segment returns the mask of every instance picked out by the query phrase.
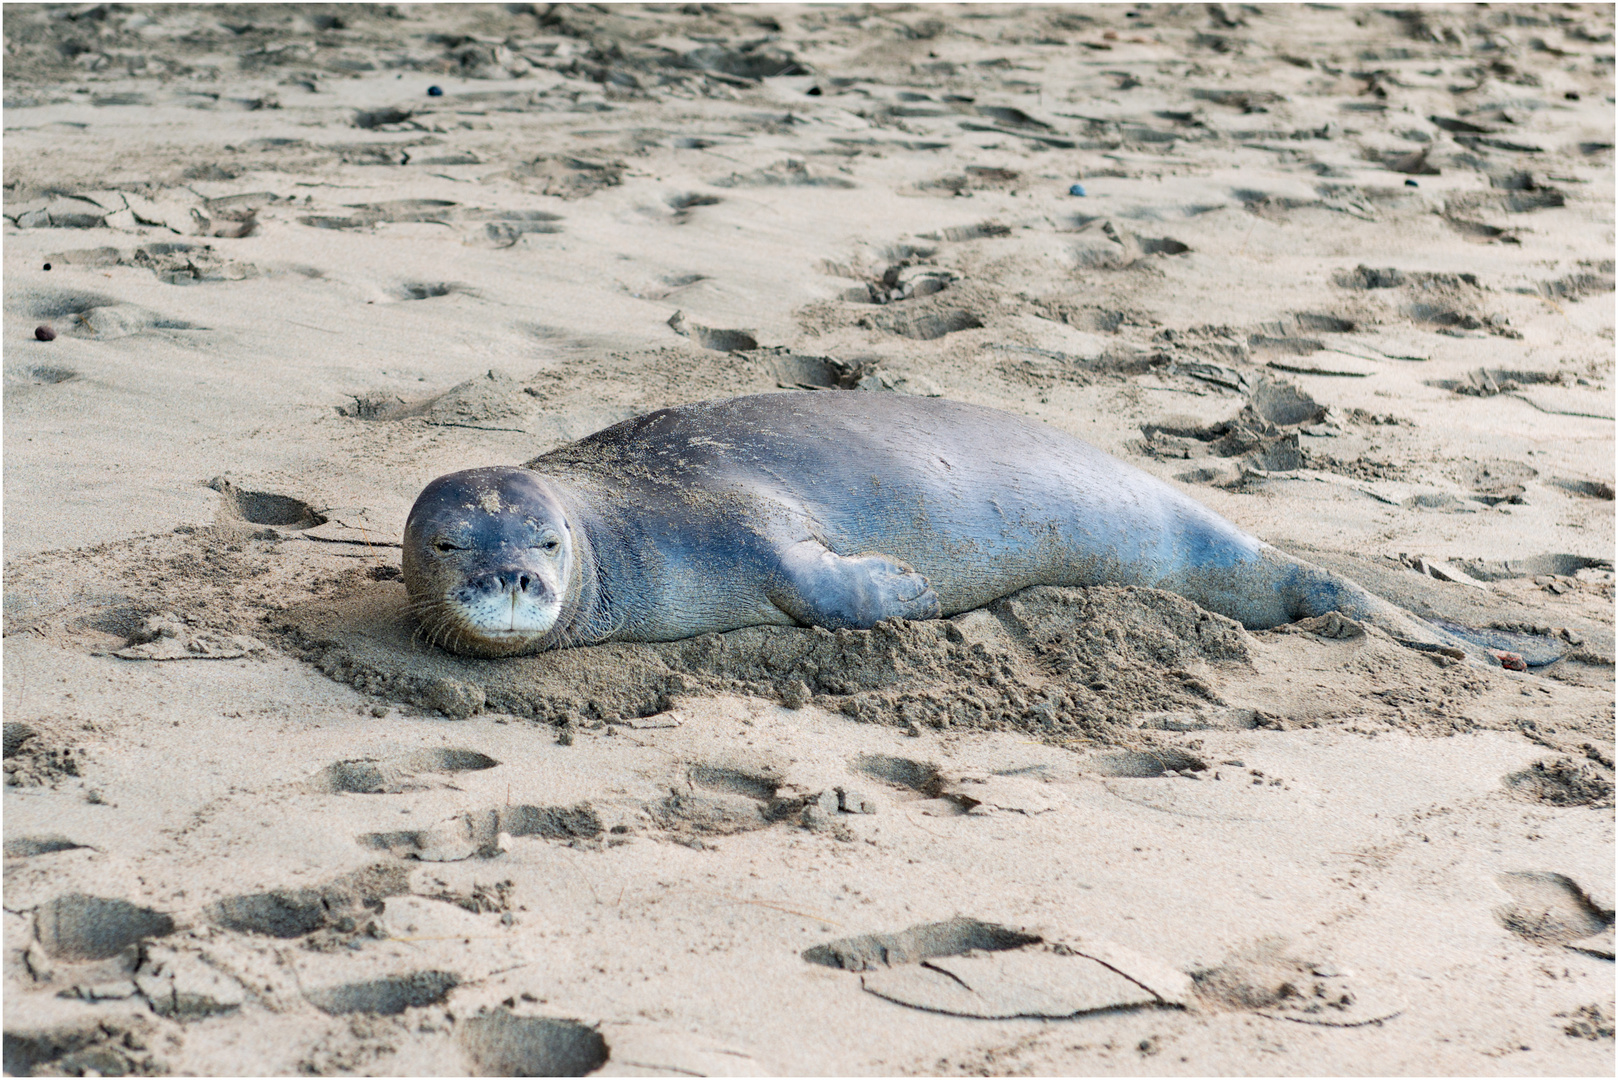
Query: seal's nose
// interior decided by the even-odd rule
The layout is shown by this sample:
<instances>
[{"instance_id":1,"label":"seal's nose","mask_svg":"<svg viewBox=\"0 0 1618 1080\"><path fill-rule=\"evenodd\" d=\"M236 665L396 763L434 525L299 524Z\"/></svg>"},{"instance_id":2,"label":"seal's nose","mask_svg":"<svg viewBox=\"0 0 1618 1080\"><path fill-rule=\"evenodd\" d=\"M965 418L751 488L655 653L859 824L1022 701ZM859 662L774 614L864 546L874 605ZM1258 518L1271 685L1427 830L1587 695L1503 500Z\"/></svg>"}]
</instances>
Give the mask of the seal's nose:
<instances>
[{"instance_id":1,"label":"seal's nose","mask_svg":"<svg viewBox=\"0 0 1618 1080\"><path fill-rule=\"evenodd\" d=\"M529 569L516 567L498 569L475 578L468 583L476 590L484 594L521 593L541 597L546 596L549 591L544 582Z\"/></svg>"}]
</instances>

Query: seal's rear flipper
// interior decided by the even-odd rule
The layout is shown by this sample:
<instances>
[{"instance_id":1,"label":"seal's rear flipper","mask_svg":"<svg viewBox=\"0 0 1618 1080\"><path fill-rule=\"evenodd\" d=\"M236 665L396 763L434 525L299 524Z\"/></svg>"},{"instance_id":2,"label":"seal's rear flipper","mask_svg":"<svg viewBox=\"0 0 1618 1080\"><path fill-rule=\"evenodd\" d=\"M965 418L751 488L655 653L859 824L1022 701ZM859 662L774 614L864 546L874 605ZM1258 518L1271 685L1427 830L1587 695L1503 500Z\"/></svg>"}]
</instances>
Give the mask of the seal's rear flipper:
<instances>
[{"instance_id":1,"label":"seal's rear flipper","mask_svg":"<svg viewBox=\"0 0 1618 1080\"><path fill-rule=\"evenodd\" d=\"M1429 623L1454 636L1496 654L1505 667L1519 669L1508 660L1497 655L1502 652L1518 656L1527 668L1541 667L1553 664L1567 655L1567 647L1558 640L1545 636L1487 628L1478 628L1439 619L1427 619Z\"/></svg>"}]
</instances>

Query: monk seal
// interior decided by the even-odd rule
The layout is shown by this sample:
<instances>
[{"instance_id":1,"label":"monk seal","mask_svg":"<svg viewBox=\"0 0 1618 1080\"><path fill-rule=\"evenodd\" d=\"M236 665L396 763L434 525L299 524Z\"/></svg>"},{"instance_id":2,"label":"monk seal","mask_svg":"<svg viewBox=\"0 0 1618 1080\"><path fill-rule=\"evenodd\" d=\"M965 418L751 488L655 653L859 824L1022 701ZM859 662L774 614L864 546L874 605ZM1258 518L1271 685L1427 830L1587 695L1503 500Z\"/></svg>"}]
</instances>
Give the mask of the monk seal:
<instances>
[{"instance_id":1,"label":"monk seal","mask_svg":"<svg viewBox=\"0 0 1618 1080\"><path fill-rule=\"evenodd\" d=\"M972 609L1029 586L1121 584L1165 589L1256 630L1335 612L1378 626L1412 647L1488 656L1453 624L1433 625L1374 595L1350 580L1272 548L1170 485L1050 426L1005 412L939 398L821 391L773 393L678 406L628 420L515 467L476 468L436 478L421 492L406 521L402 568L412 610L426 639L455 653L493 658L603 641L665 641L761 624L867 628L886 618L933 619Z\"/></svg>"}]
</instances>

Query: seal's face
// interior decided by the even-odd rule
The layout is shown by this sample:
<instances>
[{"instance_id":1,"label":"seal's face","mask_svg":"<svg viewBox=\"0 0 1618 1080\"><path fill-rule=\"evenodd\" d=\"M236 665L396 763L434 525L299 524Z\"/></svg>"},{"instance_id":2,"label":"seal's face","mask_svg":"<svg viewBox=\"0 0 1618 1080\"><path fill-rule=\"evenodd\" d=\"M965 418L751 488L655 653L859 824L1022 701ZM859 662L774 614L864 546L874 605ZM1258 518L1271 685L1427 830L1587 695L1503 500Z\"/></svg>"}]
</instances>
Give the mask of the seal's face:
<instances>
[{"instance_id":1,"label":"seal's face","mask_svg":"<svg viewBox=\"0 0 1618 1080\"><path fill-rule=\"evenodd\" d=\"M455 652L489 658L536 651L547 644L546 636L557 624L575 568L575 549L568 520L552 489L532 471L518 468L483 468L445 475L430 483L418 498L408 518L403 545L403 572L413 611L427 640Z\"/></svg>"}]
</instances>

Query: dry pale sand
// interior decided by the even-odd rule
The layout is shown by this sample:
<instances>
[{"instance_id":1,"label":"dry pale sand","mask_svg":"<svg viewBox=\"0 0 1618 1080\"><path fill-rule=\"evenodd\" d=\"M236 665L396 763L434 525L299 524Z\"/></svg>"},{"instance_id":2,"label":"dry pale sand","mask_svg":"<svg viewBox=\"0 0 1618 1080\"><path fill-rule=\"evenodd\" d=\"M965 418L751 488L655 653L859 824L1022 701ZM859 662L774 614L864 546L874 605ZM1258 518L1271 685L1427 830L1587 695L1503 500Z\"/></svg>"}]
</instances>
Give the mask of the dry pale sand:
<instances>
[{"instance_id":1,"label":"dry pale sand","mask_svg":"<svg viewBox=\"0 0 1618 1080\"><path fill-rule=\"evenodd\" d=\"M1595 5L1432 7L157 6L9 5L4 9L5 1070L10 1073L958 1073L1611 1075L1613 1044L1613 8ZM1170 480L1264 539L1338 569L1420 613L1552 637L1566 658L1525 674L1451 662L1332 618L1256 635L1150 590L1038 590L955 621L832 635L788 628L480 664L428 650L402 621L396 540L415 492L449 469L519 461L644 409L792 385L951 396L1038 417Z\"/></svg>"}]
</instances>

